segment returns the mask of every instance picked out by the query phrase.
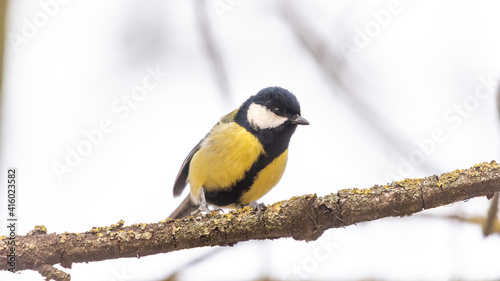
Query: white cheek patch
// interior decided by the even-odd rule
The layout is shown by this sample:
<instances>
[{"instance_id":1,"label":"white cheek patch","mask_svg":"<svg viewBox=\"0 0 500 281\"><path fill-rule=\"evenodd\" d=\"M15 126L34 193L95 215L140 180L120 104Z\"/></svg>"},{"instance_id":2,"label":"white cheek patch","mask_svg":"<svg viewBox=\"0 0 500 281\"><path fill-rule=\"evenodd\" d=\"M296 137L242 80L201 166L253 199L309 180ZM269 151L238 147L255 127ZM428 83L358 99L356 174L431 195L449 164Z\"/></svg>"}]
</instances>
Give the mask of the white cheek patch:
<instances>
[{"instance_id":1,"label":"white cheek patch","mask_svg":"<svg viewBox=\"0 0 500 281\"><path fill-rule=\"evenodd\" d=\"M252 127L260 129L265 129L274 128L278 127L283 124L288 120L286 117L279 116L274 113L263 106L258 104L253 103L248 107L247 118L248 122L250 123Z\"/></svg>"}]
</instances>

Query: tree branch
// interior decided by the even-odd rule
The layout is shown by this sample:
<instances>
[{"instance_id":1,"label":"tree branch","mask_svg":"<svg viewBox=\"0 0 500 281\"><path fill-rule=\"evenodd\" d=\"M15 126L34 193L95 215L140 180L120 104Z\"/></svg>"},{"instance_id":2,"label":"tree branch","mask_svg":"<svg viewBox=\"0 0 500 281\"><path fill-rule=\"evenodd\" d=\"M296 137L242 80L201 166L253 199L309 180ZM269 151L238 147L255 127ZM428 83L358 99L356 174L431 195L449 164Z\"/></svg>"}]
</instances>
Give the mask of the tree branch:
<instances>
[{"instance_id":1,"label":"tree branch","mask_svg":"<svg viewBox=\"0 0 500 281\"><path fill-rule=\"evenodd\" d=\"M50 271L51 277L57 280L68 280L64 276L60 278L48 266L60 263L63 267L70 268L72 263L96 261L126 257L138 257L198 247L234 245L239 242L255 239L274 239L286 237L307 241L316 240L326 229L343 227L361 222L394 216L406 216L427 209L445 205L475 197L492 195L500 190L500 166L495 162L477 164L466 170L457 170L437 176L432 176L421 179L408 179L382 186L376 185L367 189L346 189L319 198L315 194L295 197L271 205L259 216L252 208L248 207L223 214L215 212L202 216L190 217L178 220L167 220L149 224L144 223L123 227L123 221L108 227L96 227L84 233L57 233L46 234L44 227L39 227L27 235L16 237L16 271L29 269ZM11 250L10 239L4 236L0 238L0 270L9 270L7 256Z\"/></svg>"}]
</instances>

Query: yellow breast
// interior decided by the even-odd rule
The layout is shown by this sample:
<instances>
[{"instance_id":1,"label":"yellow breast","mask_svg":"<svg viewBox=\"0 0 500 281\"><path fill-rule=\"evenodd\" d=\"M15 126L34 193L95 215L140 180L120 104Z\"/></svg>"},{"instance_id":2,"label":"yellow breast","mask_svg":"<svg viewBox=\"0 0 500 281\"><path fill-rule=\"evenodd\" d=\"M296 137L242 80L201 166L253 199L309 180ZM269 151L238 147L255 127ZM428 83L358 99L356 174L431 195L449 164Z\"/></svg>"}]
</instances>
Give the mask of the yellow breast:
<instances>
[{"instance_id":1,"label":"yellow breast","mask_svg":"<svg viewBox=\"0 0 500 281\"><path fill-rule=\"evenodd\" d=\"M199 190L201 186L207 191L215 191L228 189L238 181L242 179L246 172L253 164L264 150L258 139L244 128L233 122L220 124L214 127L211 132L204 141L200 150L195 153L190 163L188 180L191 187L191 197L195 203L199 203Z\"/></svg>"},{"instance_id":2,"label":"yellow breast","mask_svg":"<svg viewBox=\"0 0 500 281\"><path fill-rule=\"evenodd\" d=\"M280 180L284 172L286 166L288 153L288 148L280 156L275 159L259 173L255 181L248 191L245 192L240 199L241 204L245 205L251 202L259 199L272 189Z\"/></svg>"}]
</instances>

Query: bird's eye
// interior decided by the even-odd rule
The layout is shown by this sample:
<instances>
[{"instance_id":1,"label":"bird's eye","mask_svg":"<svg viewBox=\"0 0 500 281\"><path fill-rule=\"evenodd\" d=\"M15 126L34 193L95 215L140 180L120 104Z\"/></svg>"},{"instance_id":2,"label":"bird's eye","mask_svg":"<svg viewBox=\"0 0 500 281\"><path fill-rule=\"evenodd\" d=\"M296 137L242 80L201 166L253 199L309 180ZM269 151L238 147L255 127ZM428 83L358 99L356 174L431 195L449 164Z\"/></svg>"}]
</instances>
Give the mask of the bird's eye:
<instances>
[{"instance_id":1,"label":"bird's eye","mask_svg":"<svg viewBox=\"0 0 500 281\"><path fill-rule=\"evenodd\" d=\"M275 106L272 110L272 112L276 114L280 114L281 112L280 108L276 107Z\"/></svg>"}]
</instances>

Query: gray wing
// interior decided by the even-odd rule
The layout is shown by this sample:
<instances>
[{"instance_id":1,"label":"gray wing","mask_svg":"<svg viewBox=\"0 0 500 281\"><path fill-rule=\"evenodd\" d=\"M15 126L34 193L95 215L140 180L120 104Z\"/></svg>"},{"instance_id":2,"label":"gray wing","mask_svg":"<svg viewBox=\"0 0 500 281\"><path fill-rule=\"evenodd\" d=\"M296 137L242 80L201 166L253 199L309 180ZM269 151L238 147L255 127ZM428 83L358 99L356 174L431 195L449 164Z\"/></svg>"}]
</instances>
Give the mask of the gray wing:
<instances>
[{"instance_id":1,"label":"gray wing","mask_svg":"<svg viewBox=\"0 0 500 281\"><path fill-rule=\"evenodd\" d=\"M174 185L173 192L175 198L181 195L184 189L187 184L187 180L189 171L190 162L195 153L201 148L201 145L204 140L210 133L210 131L191 151L188 155L184 161L176 178ZM215 127L221 124L229 123L234 122L234 119L239 109L237 109L221 118L221 120L213 127ZM214 129L212 128L211 132Z\"/></svg>"},{"instance_id":2,"label":"gray wing","mask_svg":"<svg viewBox=\"0 0 500 281\"><path fill-rule=\"evenodd\" d=\"M191 161L193 156L201 147L201 143L202 143L204 139L202 139L191 151L186 158L182 164L182 165L179 171L174 184L173 193L174 197L177 197L181 195L184 189L187 184L187 179L189 170L190 162Z\"/></svg>"}]
</instances>

